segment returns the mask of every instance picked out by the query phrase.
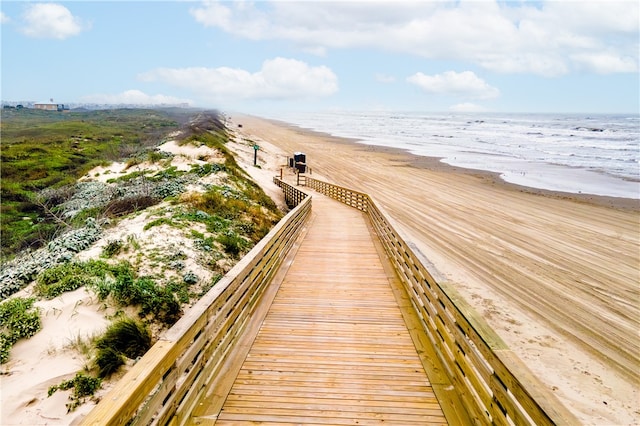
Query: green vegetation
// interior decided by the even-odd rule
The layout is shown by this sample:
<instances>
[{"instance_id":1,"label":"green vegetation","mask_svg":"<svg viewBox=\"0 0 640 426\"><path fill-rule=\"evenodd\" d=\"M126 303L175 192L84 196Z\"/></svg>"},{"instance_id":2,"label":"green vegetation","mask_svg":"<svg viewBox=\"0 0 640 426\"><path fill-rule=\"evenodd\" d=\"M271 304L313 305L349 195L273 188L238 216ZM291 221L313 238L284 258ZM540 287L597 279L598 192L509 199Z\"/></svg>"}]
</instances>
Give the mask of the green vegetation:
<instances>
[{"instance_id":1,"label":"green vegetation","mask_svg":"<svg viewBox=\"0 0 640 426\"><path fill-rule=\"evenodd\" d=\"M191 172L196 174L201 177L206 176L212 173L217 173L221 171L225 171L226 170L225 166L221 165L217 163L207 163L200 165L193 165L191 171Z\"/></svg>"},{"instance_id":2,"label":"green vegetation","mask_svg":"<svg viewBox=\"0 0 640 426\"><path fill-rule=\"evenodd\" d=\"M174 225L174 223L171 218L163 217L161 217L145 224L144 228L142 229L147 230L153 227L163 225L170 225L170 226Z\"/></svg>"},{"instance_id":3,"label":"green vegetation","mask_svg":"<svg viewBox=\"0 0 640 426\"><path fill-rule=\"evenodd\" d=\"M119 370L121 366L125 365L126 361L126 357L122 353L111 347L106 347L98 350L97 357L96 355L95 363L98 369L98 375L102 378L108 378Z\"/></svg>"},{"instance_id":4,"label":"green vegetation","mask_svg":"<svg viewBox=\"0 0 640 426\"><path fill-rule=\"evenodd\" d=\"M15 298L0 303L0 364L6 363L9 358L11 348L16 342L22 338L29 338L39 331L41 327L41 323L39 311L33 307L35 300L34 298Z\"/></svg>"},{"instance_id":5,"label":"green vegetation","mask_svg":"<svg viewBox=\"0 0 640 426\"><path fill-rule=\"evenodd\" d=\"M78 372L74 378L62 382L58 385L51 386L48 390L48 397L58 390L74 389L69 398L71 402L67 404L68 411L73 411L89 397L93 396L97 390L101 387L102 379L107 378L117 371L124 364L126 358L135 359L143 355L151 346L151 333L148 327L141 322L128 318L123 318L113 323L95 343L95 347L97 351L95 362L98 372L98 378L89 376L82 372Z\"/></svg>"},{"instance_id":6,"label":"green vegetation","mask_svg":"<svg viewBox=\"0 0 640 426\"><path fill-rule=\"evenodd\" d=\"M170 288L157 283L150 277L138 277L130 263L122 262L114 266L105 265L104 269L97 272L104 274L101 279L93 281L93 287L96 291L100 300L105 300L110 297L118 304L122 306L140 306L139 317L144 318L149 316L166 325L172 325L180 317L181 307L176 296Z\"/></svg>"},{"instance_id":7,"label":"green vegetation","mask_svg":"<svg viewBox=\"0 0 640 426\"><path fill-rule=\"evenodd\" d=\"M58 385L51 386L48 390L48 396L50 396L58 390L68 390L73 388L73 392L68 398L72 401L66 405L69 412L74 410L83 403L86 397L93 396L96 391L100 388L102 383L101 379L88 376L81 372L78 372L74 378L63 382Z\"/></svg>"},{"instance_id":8,"label":"green vegetation","mask_svg":"<svg viewBox=\"0 0 640 426\"><path fill-rule=\"evenodd\" d=\"M38 296L50 299L56 297L65 292L72 291L83 286L88 286L94 284L97 279L104 279L107 273L113 269L103 261L92 261L85 262L72 262L61 264L45 270L39 274L36 280L35 292Z\"/></svg>"},{"instance_id":9,"label":"green vegetation","mask_svg":"<svg viewBox=\"0 0 640 426\"><path fill-rule=\"evenodd\" d=\"M185 113L174 113L167 111L129 109L57 113L27 109L17 110L2 109L1 113L2 150L0 156L2 165L1 208L0 212L1 252L2 258L10 257L23 249L41 247L65 224L57 220L53 206L38 202L38 192L47 188L61 188L71 184L95 166L126 158L157 143L160 138L170 131L178 128L188 117Z\"/></svg>"},{"instance_id":10,"label":"green vegetation","mask_svg":"<svg viewBox=\"0 0 640 426\"><path fill-rule=\"evenodd\" d=\"M200 194L190 194L181 200L190 208L182 217L195 221L203 223L209 232L219 234L218 241L225 246L231 248L231 253L237 255L257 242L268 233L273 226L283 216L271 199L267 197L259 187L248 186L249 190L241 193L229 187L214 187L207 192ZM240 242L237 238L246 238L247 244Z\"/></svg>"},{"instance_id":11,"label":"green vegetation","mask_svg":"<svg viewBox=\"0 0 640 426\"><path fill-rule=\"evenodd\" d=\"M93 276L86 269L85 265L74 263L65 263L46 270L37 276L35 292L38 296L51 299L65 292L72 291L82 286L89 284Z\"/></svg>"},{"instance_id":12,"label":"green vegetation","mask_svg":"<svg viewBox=\"0 0 640 426\"><path fill-rule=\"evenodd\" d=\"M103 248L101 256L105 258L110 258L118 254L123 248L123 242L120 240L111 240L109 241L108 241L104 248Z\"/></svg>"},{"instance_id":13,"label":"green vegetation","mask_svg":"<svg viewBox=\"0 0 640 426\"><path fill-rule=\"evenodd\" d=\"M221 234L218 238L218 242L220 242L224 248L225 252L229 253L234 257L238 257L241 252L248 246L248 242L239 235L232 231L228 231Z\"/></svg>"},{"instance_id":14,"label":"green vegetation","mask_svg":"<svg viewBox=\"0 0 640 426\"><path fill-rule=\"evenodd\" d=\"M124 358L135 359L143 355L151 346L151 333L148 327L144 324L129 318L124 318L114 323L108 328L103 336L97 340L96 345L98 352L95 362L99 370L99 377L105 378L116 372L120 366L124 364Z\"/></svg>"},{"instance_id":15,"label":"green vegetation","mask_svg":"<svg viewBox=\"0 0 640 426\"><path fill-rule=\"evenodd\" d=\"M156 111L124 110L57 114L29 111L2 111L2 203L0 212L2 224L2 260L8 260L24 248L44 247L26 256L20 256L0 269L0 294L6 298L35 279L34 293L41 298L52 298L84 286L95 292L105 307L119 309L113 317L122 317L125 306L137 309L138 320L125 318L117 321L96 341L76 342L92 360L97 378L82 374L49 389L50 394L60 389L74 389L68 408L72 410L101 386L101 379L109 377L130 359L140 357L149 349L152 339L150 328L156 331L173 325L182 314L182 307L205 294L241 256L263 237L282 216L275 204L239 166L225 144L229 137L215 113L201 114L182 129L184 143L210 146L223 154L223 163L196 164L187 172L170 165L171 154L151 149L166 133L178 126L174 116ZM148 212L156 218L145 225L144 230L163 225L174 227L193 238L197 254L180 244L157 248L134 236L106 241L99 260L73 261L75 255L99 239L104 228L118 221L109 221L163 202L167 205ZM39 312L33 308L34 299L14 299L0 305L0 357L5 362L16 339L33 335L40 327ZM126 160L131 168L149 160L164 168L156 172L135 170L106 182L75 182L78 177L103 161ZM193 260L208 270L204 275L187 270ZM206 192L185 192L189 186L201 188ZM204 181L198 178L219 173L217 177ZM126 252L128 261L120 261Z\"/></svg>"},{"instance_id":16,"label":"green vegetation","mask_svg":"<svg viewBox=\"0 0 640 426\"><path fill-rule=\"evenodd\" d=\"M38 276L35 291L40 297L53 298L65 292L74 290L82 286L86 286L94 289L100 300L105 300L109 297L119 305L124 306L139 306L139 317L144 318L149 316L166 325L171 325L179 318L181 311L180 303L178 299L185 300L185 291L177 286L162 286L150 277L138 277L134 269L129 262L121 262L115 265L111 265L103 261L92 260L85 262L71 262L59 265L44 271Z\"/></svg>"}]
</instances>

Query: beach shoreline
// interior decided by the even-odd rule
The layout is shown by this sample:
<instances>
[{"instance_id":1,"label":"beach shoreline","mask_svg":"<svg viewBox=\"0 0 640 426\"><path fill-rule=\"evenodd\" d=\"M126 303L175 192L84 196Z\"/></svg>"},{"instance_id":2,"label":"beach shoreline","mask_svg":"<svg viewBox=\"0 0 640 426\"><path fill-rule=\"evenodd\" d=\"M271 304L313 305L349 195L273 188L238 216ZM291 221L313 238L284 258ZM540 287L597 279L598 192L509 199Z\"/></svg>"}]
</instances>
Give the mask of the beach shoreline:
<instances>
[{"instance_id":1,"label":"beach shoreline","mask_svg":"<svg viewBox=\"0 0 640 426\"><path fill-rule=\"evenodd\" d=\"M637 140L637 128L631 127L626 117L602 117L598 119L596 132L585 124L591 120L562 114L537 117L527 114L517 114L510 116L503 114L484 114L470 115L406 112L346 112L290 113L277 118L304 128L358 139L361 144L400 148L414 155L442 158L441 162L458 167L498 172L503 180L523 186L577 194L593 194L614 197L640 199L640 177L638 173Z\"/></svg>"},{"instance_id":2,"label":"beach shoreline","mask_svg":"<svg viewBox=\"0 0 640 426\"><path fill-rule=\"evenodd\" d=\"M505 182L495 173L450 166L436 158L418 156L404 150L372 145L303 128L282 121L232 113L230 127L243 139L267 148L284 166L294 151L305 152L312 177L369 194L434 267L437 273L460 293L550 390L586 425L640 424L640 386L637 330L640 326L640 307L630 301L640 300L637 282L640 247L639 211L638 200L534 189Z\"/></svg>"},{"instance_id":3,"label":"beach shoreline","mask_svg":"<svg viewBox=\"0 0 640 426\"><path fill-rule=\"evenodd\" d=\"M489 185L499 186L506 189L552 198L570 200L582 203L632 211L640 211L640 199L608 196L584 193L577 193L537 188L509 182L503 179L498 172L469 168L453 165L443 162L444 157L432 157L415 154L406 149L370 144L360 139L338 136L302 127L298 125L275 119L258 117L254 117L288 128L303 135L307 134L325 138L333 143L358 146L362 151L399 156L398 162L406 162L407 166L438 172L460 174L473 176ZM236 116L243 117L241 113Z\"/></svg>"}]
</instances>

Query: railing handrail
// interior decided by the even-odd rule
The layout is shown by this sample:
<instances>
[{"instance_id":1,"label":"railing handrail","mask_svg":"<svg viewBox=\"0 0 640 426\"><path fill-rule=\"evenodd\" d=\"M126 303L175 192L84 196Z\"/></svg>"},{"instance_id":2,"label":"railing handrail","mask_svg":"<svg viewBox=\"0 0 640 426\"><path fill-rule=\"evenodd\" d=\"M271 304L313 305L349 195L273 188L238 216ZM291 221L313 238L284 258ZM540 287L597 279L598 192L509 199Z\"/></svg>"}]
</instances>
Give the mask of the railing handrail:
<instances>
[{"instance_id":1,"label":"railing handrail","mask_svg":"<svg viewBox=\"0 0 640 426\"><path fill-rule=\"evenodd\" d=\"M446 282L424 256L394 224L392 219L366 194L306 176L305 186L360 210L367 214L407 292L425 333L433 346L451 381L464 402L471 418L478 424L553 425L573 425L579 423L577 419L534 375L488 324L460 295L451 283Z\"/></svg>"},{"instance_id":2,"label":"railing handrail","mask_svg":"<svg viewBox=\"0 0 640 426\"><path fill-rule=\"evenodd\" d=\"M152 347L116 384L113 388L83 420L83 425L166 424L184 424L210 378L218 374L226 358L230 353L265 289L269 284L285 256L298 237L311 211L311 196L280 180L278 184L285 192L293 208L287 215L160 339Z\"/></svg>"}]
</instances>

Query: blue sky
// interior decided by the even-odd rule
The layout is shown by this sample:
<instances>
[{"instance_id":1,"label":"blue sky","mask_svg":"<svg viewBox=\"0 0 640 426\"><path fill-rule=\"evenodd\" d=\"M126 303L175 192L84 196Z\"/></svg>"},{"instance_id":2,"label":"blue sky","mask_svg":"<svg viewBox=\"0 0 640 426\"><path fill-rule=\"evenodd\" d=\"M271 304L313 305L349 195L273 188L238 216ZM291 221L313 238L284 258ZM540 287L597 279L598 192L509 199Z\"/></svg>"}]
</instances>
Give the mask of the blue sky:
<instances>
[{"instance_id":1,"label":"blue sky","mask_svg":"<svg viewBox=\"0 0 640 426\"><path fill-rule=\"evenodd\" d=\"M306 110L493 111L498 112L639 113L640 6L638 1L403 1L88 1L46 2L2 0L1 5L1 98L6 101L41 101L53 98L57 103L142 104L188 103L192 106L260 114Z\"/></svg>"}]
</instances>

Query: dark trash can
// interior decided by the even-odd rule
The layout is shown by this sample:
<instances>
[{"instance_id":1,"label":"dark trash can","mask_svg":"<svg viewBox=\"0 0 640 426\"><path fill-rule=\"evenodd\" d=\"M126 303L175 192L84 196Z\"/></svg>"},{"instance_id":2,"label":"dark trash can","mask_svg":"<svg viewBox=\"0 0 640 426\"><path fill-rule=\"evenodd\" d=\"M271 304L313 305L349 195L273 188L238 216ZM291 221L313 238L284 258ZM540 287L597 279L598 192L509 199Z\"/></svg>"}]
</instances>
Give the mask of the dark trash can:
<instances>
[{"instance_id":1,"label":"dark trash can","mask_svg":"<svg viewBox=\"0 0 640 426\"><path fill-rule=\"evenodd\" d=\"M301 152L297 152L295 153L294 154L294 161L297 163L306 163L306 154Z\"/></svg>"}]
</instances>

